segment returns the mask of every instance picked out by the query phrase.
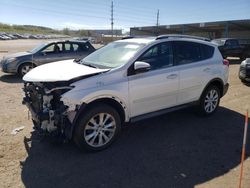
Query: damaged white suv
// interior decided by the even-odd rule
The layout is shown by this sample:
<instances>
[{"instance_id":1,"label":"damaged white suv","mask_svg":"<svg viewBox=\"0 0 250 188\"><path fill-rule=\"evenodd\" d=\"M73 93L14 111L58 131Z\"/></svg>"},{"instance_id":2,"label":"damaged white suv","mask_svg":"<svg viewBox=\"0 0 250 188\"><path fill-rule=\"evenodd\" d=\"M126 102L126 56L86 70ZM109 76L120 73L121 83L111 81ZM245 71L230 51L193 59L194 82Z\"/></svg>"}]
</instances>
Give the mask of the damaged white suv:
<instances>
[{"instance_id":1,"label":"damaged white suv","mask_svg":"<svg viewBox=\"0 0 250 188\"><path fill-rule=\"evenodd\" d=\"M117 137L121 129L122 124L143 119L192 105L196 105L202 114L209 115L215 112L223 95L228 91L228 76L229 62L223 59L216 45L202 38L180 35L165 35L156 37L142 38L131 38L113 42L91 54L78 63L71 60L61 61L40 66L27 73L23 78L25 95L23 102L30 110L35 128L50 133L62 135L66 139L72 139L79 147L94 151L101 150L109 146Z\"/></svg>"}]
</instances>

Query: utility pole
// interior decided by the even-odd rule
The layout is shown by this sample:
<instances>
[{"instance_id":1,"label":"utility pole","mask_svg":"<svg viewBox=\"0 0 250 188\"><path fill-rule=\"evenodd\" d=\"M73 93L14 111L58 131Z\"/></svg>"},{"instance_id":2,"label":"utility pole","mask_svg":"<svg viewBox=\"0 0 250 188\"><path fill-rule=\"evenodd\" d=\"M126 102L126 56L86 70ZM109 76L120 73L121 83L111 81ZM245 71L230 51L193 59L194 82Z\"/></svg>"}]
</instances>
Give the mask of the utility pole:
<instances>
[{"instance_id":1,"label":"utility pole","mask_svg":"<svg viewBox=\"0 0 250 188\"><path fill-rule=\"evenodd\" d=\"M159 35L159 8L157 12L157 16L156 29L156 35Z\"/></svg>"},{"instance_id":2,"label":"utility pole","mask_svg":"<svg viewBox=\"0 0 250 188\"><path fill-rule=\"evenodd\" d=\"M113 27L114 23L113 12L114 8L113 10L113 0L111 3L111 28L112 40L113 42Z\"/></svg>"},{"instance_id":3,"label":"utility pole","mask_svg":"<svg viewBox=\"0 0 250 188\"><path fill-rule=\"evenodd\" d=\"M156 25L158 28L159 24L159 10L158 8L157 15L157 20Z\"/></svg>"}]
</instances>

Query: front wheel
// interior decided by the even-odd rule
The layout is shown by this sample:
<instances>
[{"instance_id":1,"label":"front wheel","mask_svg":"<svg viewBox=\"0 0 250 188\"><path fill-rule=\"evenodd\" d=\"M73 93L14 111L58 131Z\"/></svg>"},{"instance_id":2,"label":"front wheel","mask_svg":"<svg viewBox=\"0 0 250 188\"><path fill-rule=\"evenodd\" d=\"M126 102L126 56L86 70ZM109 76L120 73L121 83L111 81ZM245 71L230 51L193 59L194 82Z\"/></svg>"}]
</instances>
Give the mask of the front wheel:
<instances>
[{"instance_id":1,"label":"front wheel","mask_svg":"<svg viewBox=\"0 0 250 188\"><path fill-rule=\"evenodd\" d=\"M91 151L98 151L102 150L106 148L114 142L118 135L121 129L121 122L119 114L117 113L115 109L105 104L101 104L95 106L84 112L78 121L74 133L74 141L79 148Z\"/></svg>"},{"instance_id":2,"label":"front wheel","mask_svg":"<svg viewBox=\"0 0 250 188\"><path fill-rule=\"evenodd\" d=\"M33 67L34 66L30 63L25 63L21 65L20 66L18 72L19 76L23 77L24 75L30 71Z\"/></svg>"},{"instance_id":3,"label":"front wheel","mask_svg":"<svg viewBox=\"0 0 250 188\"><path fill-rule=\"evenodd\" d=\"M218 87L214 86L209 86L203 93L200 99L199 104L199 111L201 115L210 115L214 113L217 109L219 105L220 101L220 97L221 95L219 90Z\"/></svg>"}]
</instances>

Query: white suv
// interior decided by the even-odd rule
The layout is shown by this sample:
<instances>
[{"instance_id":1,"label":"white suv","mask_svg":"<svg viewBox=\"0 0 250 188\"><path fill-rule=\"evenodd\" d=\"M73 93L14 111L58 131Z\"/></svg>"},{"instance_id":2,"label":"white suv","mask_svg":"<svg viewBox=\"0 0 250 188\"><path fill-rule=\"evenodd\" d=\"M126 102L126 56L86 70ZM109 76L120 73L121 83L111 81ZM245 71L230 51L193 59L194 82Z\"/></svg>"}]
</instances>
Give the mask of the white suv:
<instances>
[{"instance_id":1,"label":"white suv","mask_svg":"<svg viewBox=\"0 0 250 188\"><path fill-rule=\"evenodd\" d=\"M116 139L121 129L122 124L143 119L192 105L196 105L202 115L209 115L215 112L223 95L228 91L228 75L229 65L228 61L223 59L216 45L203 38L180 35L165 35L156 37L142 38L133 38L121 40L108 44L77 63L72 60L61 61L40 66L32 70L23 77L25 96L23 100L31 112L34 125L37 129L59 135L63 135L65 139L72 139L79 147L94 151L106 148Z\"/></svg>"}]
</instances>

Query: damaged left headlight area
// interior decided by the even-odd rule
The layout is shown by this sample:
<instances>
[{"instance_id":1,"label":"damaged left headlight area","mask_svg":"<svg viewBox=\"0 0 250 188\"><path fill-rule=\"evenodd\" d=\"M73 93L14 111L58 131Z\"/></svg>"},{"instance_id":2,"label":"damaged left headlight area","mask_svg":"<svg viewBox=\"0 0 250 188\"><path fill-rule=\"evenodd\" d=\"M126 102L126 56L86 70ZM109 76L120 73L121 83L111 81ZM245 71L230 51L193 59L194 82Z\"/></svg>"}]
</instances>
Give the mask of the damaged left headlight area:
<instances>
[{"instance_id":1,"label":"damaged left headlight area","mask_svg":"<svg viewBox=\"0 0 250 188\"><path fill-rule=\"evenodd\" d=\"M65 85L65 83L54 83L26 82L23 89L24 93L23 104L25 104L28 108L31 113L34 126L35 129L43 131L52 134L56 135L60 134L61 135L65 135L65 133L71 126L71 124L67 117L67 111L68 107L60 101L62 94L72 89L74 87Z\"/></svg>"}]
</instances>

